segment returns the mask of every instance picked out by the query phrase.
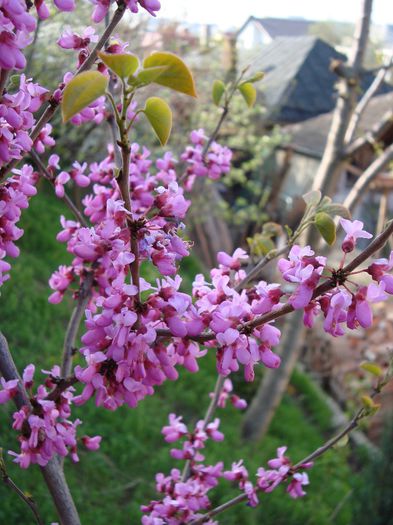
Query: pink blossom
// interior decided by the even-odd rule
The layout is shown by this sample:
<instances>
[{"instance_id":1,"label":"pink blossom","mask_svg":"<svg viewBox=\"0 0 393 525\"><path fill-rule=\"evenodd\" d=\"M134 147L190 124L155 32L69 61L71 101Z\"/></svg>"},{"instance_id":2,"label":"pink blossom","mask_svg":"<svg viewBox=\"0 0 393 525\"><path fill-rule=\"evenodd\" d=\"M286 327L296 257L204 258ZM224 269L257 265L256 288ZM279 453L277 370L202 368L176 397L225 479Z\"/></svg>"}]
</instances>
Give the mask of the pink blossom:
<instances>
[{"instance_id":1,"label":"pink blossom","mask_svg":"<svg viewBox=\"0 0 393 525\"><path fill-rule=\"evenodd\" d=\"M363 229L363 222L358 220L351 221L351 220L340 218L340 223L346 233L345 237L342 244L342 250L346 253L352 252L355 247L358 238L363 238L368 239L372 238L372 235L364 230Z\"/></svg>"}]
</instances>

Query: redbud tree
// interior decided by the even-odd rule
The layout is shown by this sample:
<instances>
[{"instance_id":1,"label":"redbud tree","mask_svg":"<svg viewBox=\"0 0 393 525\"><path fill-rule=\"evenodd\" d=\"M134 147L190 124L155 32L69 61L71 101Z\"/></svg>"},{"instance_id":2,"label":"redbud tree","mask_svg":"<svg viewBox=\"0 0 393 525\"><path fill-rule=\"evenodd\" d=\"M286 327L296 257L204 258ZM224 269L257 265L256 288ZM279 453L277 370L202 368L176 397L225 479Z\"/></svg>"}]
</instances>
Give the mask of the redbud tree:
<instances>
[{"instance_id":1,"label":"redbud tree","mask_svg":"<svg viewBox=\"0 0 393 525\"><path fill-rule=\"evenodd\" d=\"M287 245L280 251L273 249L253 269L246 251L238 247L233 254L217 253L217 266L210 271L210 278L196 274L191 295L182 291L179 263L192 249L185 225L195 182L224 177L231 169L231 150L215 141L234 96L241 95L250 107L257 97L254 83L261 80L262 73L248 78L246 69L228 85L216 80L213 87L213 102L223 111L211 137L202 130L190 130L189 144L177 159L169 150L154 160L146 147L131 140L145 118L162 146L169 141L173 115L167 102L158 96L144 97L147 86L163 86L189 97L197 97L192 73L180 57L166 52L154 52L142 60L132 53L132 45L110 38L126 11L136 14L141 9L155 17L160 8L159 0L93 0L92 24L101 22L107 15L109 22L101 36L92 25L79 34L67 30L57 38L59 47L76 53L76 71L66 73L52 93L23 74L26 64L24 51L31 41L38 19L45 20L50 14L45 1L5 0L0 3L0 89L0 285L12 286L12 259L19 256L17 241L24 233L18 226L21 215L37 192L37 180L45 177L53 187L54 198L63 199L70 215L59 217L60 230L56 238L73 257L71 264L55 268L49 282L48 300L55 308L67 293L76 301L65 336L65 348L57 366L37 372L33 363L27 363L20 377L3 335L0 339L0 403L16 403L11 425L15 432L15 447L8 452L22 469L40 466L63 525L78 525L80 521L63 473L63 457L78 462L78 446L97 451L104 436L85 436L82 421L73 417L72 407L94 403L103 410L113 411L125 404L132 410L148 396L154 395L165 380L176 381L183 369L198 374L199 362L208 352L216 355L217 382L205 415L192 426L183 422L181 415L170 413L162 432L166 442L175 444L170 453L177 465L169 472L156 474L157 500L140 503L144 525L218 523L215 517L236 504L257 506L262 493L270 493L282 484L291 498L303 497L313 462L378 408L373 399L390 377L377 367L368 367L376 376L374 390L341 433L294 465L286 454L286 446L278 447L277 456L251 476L239 457L230 465L206 463L203 451L209 442L225 439L214 410L230 403L235 409L246 409L246 403L233 390L231 374L242 369L245 381L253 381L255 367L279 368L281 358L274 352L282 336L274 321L301 309L305 326L312 327L316 317L323 317L323 328L334 337L343 336L346 330L372 326L372 303L386 300L393 291L393 252L388 259L371 259L393 233L393 222L356 257L351 256L359 238L371 239L360 220L350 220L345 209L317 191L305 195L306 211L296 231L287 230ZM50 120L60 107L64 123L77 126L114 119L114 140L109 140L107 152L91 164L75 162L66 172L57 153ZM332 267L326 257L301 244L302 232L315 225L328 244L334 244L336 233L334 215L342 215L340 222L345 234L340 265ZM214 509L209 496L224 478L239 487L239 496ZM275 259L280 280L277 284L257 279L261 268ZM3 478L30 507L38 524L43 523L33 499L23 493L5 473ZM141 262L153 265L161 276L153 283L140 275ZM73 353L80 324L83 328L80 349L83 365L73 366ZM73 184L85 189L81 211L68 194ZM60 11L73 11L75 0L53 0ZM9 81L12 70L20 73L17 86Z\"/></svg>"}]
</instances>

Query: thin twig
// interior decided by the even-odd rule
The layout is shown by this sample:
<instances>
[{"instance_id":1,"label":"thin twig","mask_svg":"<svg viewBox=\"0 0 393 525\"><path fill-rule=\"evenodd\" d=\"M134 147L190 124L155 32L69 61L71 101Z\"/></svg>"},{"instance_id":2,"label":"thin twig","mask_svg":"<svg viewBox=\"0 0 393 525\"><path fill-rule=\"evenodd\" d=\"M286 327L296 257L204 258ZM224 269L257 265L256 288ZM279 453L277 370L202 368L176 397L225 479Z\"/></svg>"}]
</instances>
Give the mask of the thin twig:
<instances>
[{"instance_id":1,"label":"thin twig","mask_svg":"<svg viewBox=\"0 0 393 525\"><path fill-rule=\"evenodd\" d=\"M393 65L393 54L389 60L378 72L373 81L360 100L357 105L354 111L350 120L345 134L344 143L346 144L350 144L354 137L358 127L361 117L366 109L372 98L376 93L384 81L389 70Z\"/></svg>"},{"instance_id":2,"label":"thin twig","mask_svg":"<svg viewBox=\"0 0 393 525\"><path fill-rule=\"evenodd\" d=\"M0 99L1 101L9 76L9 70L1 69L0 69Z\"/></svg>"},{"instance_id":3,"label":"thin twig","mask_svg":"<svg viewBox=\"0 0 393 525\"><path fill-rule=\"evenodd\" d=\"M36 521L38 525L44 525L44 523L40 516L37 505L33 497L24 493L9 476L6 469L4 460L2 456L2 450L0 447L0 470L2 477L3 482L15 492L19 497L31 510L34 515Z\"/></svg>"},{"instance_id":4,"label":"thin twig","mask_svg":"<svg viewBox=\"0 0 393 525\"><path fill-rule=\"evenodd\" d=\"M54 186L55 185L55 181L54 177L50 174L37 153L33 149L30 154L39 171L40 174ZM82 226L87 227L89 226L86 220L81 213L69 196L65 193L63 197L61 198L72 212L77 220Z\"/></svg>"},{"instance_id":5,"label":"thin twig","mask_svg":"<svg viewBox=\"0 0 393 525\"><path fill-rule=\"evenodd\" d=\"M353 271L384 246L393 232L393 219L384 231L379 235L367 246L365 250L356 257L341 270L344 277ZM287 303L277 310L262 314L245 323L239 324L237 328L239 332L246 333L254 328L272 321L290 313L294 311L293 306ZM333 279L329 279L318 286L315 290L312 298L315 299L327 292L333 289L338 285ZM189 338L199 342L205 342L214 339L216 334L210 330L199 336ZM158 336L167 337L171 336L170 330L165 329L161 329L156 331Z\"/></svg>"},{"instance_id":6,"label":"thin twig","mask_svg":"<svg viewBox=\"0 0 393 525\"><path fill-rule=\"evenodd\" d=\"M358 179L353 187L352 187L343 204L346 207L350 210L353 210L360 200L362 196L364 196L366 189L377 176L393 159L393 144L392 144L384 150L382 154L377 157L369 166Z\"/></svg>"},{"instance_id":7,"label":"thin twig","mask_svg":"<svg viewBox=\"0 0 393 525\"><path fill-rule=\"evenodd\" d=\"M278 250L272 250L265 256L255 265L241 282L239 282L235 289L238 292L242 290L249 282L254 280L258 278L262 269L270 262L281 255L285 254L291 245L287 244Z\"/></svg>"},{"instance_id":8,"label":"thin twig","mask_svg":"<svg viewBox=\"0 0 393 525\"><path fill-rule=\"evenodd\" d=\"M90 298L94 277L92 272L89 272L84 278L83 282L79 290L77 303L73 311L69 321L65 335L63 351L63 356L61 370L61 377L64 378L68 377L71 373L72 369L72 359L74 351L75 343L79 328L88 302Z\"/></svg>"},{"instance_id":9,"label":"thin twig","mask_svg":"<svg viewBox=\"0 0 393 525\"><path fill-rule=\"evenodd\" d=\"M306 464L313 461L324 454L340 441L344 437L350 433L353 429L357 427L359 421L368 415L366 409L362 407L355 414L349 423L338 434L328 441L322 446L313 451L313 452L291 467L289 472L289 476L294 474ZM246 493L242 493L221 505L210 511L201 517L191 522L190 525L198 525L202 524L209 519L242 502L247 501L248 497ZM370 397L372 398L380 392L381 388L380 388L373 391ZM384 386L387 382L387 381L381 384ZM259 492L261 489L255 489Z\"/></svg>"},{"instance_id":10,"label":"thin twig","mask_svg":"<svg viewBox=\"0 0 393 525\"><path fill-rule=\"evenodd\" d=\"M207 426L211 420L216 409L218 405L219 398L222 390L225 379L225 377L221 375L218 375L215 386L214 391L212 398L205 415L203 422L202 430L205 430ZM190 473L190 469L191 461L187 460L184 467L181 479L185 482L188 478Z\"/></svg>"}]
</instances>

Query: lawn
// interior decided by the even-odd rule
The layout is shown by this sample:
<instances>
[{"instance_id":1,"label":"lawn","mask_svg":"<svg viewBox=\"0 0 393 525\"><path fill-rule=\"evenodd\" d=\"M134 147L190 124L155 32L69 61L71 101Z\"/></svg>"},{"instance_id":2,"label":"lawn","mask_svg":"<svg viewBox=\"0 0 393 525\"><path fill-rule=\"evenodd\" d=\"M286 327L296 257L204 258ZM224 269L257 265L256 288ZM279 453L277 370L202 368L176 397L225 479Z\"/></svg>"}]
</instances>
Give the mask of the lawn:
<instances>
[{"instance_id":1,"label":"lawn","mask_svg":"<svg viewBox=\"0 0 393 525\"><path fill-rule=\"evenodd\" d=\"M112 413L91 403L74 411L74 416L83 419L83 432L90 435L100 434L104 438L99 452L80 452L80 463L73 464L66 458L65 466L67 477L84 525L106 525L109 521L114 525L136 524L140 522L140 505L155 497L154 478L156 472L167 472L175 465L169 456L170 446L163 441L160 431L170 412L184 415L185 421L192 422L202 417L209 400L207 393L213 389L216 374L213 354L200 361L201 371L195 375L182 370L178 382L163 384L155 396L145 399L136 409L122 408ZM47 282L52 270L69 259L64 247L55 241L59 227L58 214L67 213L52 195L49 188L41 186L39 196L31 200L31 207L24 214L23 225L26 233L19 243L21 255L13 264L11 279L2 287L0 301L0 328L7 337L17 365L21 369L32 360L40 368L48 369L60 359L64 331L71 308L70 299L57 306L48 304L49 289ZM269 434L261 443L251 446L240 439L241 414L231 408L218 412L226 437L223 443L210 443L205 455L213 462L221 460L229 467L232 461L242 458L252 474L274 454L276 447L286 444L293 459L297 461L322 443L329 429L330 415L325 405L304 375L298 373L293 377L292 386L275 416ZM309 493L303 500L292 500L279 487L275 493L263 496L257 510L242 505L223 515L220 524L325 525L331 524L348 525L351 521L351 504L345 503L332 521L331 515L349 492L354 476L347 462L348 451L344 448L327 454L310 473ZM24 490L34 495L46 523L56 520L56 515L37 467L22 472L4 452L9 474ZM5 486L0 483L0 523L6 525L33 523L32 516L26 506ZM0 411L0 446L6 451L17 447L15 434L9 427L12 406L1 406ZM238 492L226 482L214 492L214 505L223 502ZM241 394L251 396L253 388L243 386L240 377L235 379ZM188 274L195 270L197 264L191 259L185 267Z\"/></svg>"}]
</instances>

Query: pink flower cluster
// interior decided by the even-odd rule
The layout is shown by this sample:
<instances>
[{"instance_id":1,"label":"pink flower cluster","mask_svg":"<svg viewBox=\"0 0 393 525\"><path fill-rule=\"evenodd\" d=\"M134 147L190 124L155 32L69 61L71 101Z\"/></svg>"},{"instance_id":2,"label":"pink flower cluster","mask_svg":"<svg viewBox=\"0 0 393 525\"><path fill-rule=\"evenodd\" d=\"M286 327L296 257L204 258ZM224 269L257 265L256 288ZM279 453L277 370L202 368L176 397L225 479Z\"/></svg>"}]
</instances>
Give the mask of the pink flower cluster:
<instances>
[{"instance_id":1,"label":"pink flower cluster","mask_svg":"<svg viewBox=\"0 0 393 525\"><path fill-rule=\"evenodd\" d=\"M144 9L149 12L152 16L156 16L156 12L160 9L161 6L159 0L125 0L125 4L130 11L134 13L137 13L139 9L138 4ZM90 0L95 6L92 16L93 21L97 23L102 21L107 13L114 0Z\"/></svg>"},{"instance_id":2,"label":"pink flower cluster","mask_svg":"<svg viewBox=\"0 0 393 525\"><path fill-rule=\"evenodd\" d=\"M277 368L280 363L280 358L272 352L272 347L278 345L280 338L280 331L270 323L263 324L254 328L247 333L241 330L241 326L254 320L259 314L266 313L277 307L282 293L278 284L269 284L261 280L255 287L237 292L236 287L245 276L245 272L241 268L241 263L247 261L248 257L243 250L237 249L232 256L222 252L218 253L219 268L214 268L211 272L212 284L207 283L202 275L197 276L193 286L193 294L196 300L195 305L204 325L209 327L214 334L214 340L206 344L215 348L218 344L217 355L217 368L220 374L225 375L239 370L239 363L243 365L246 380L252 381L254 377L254 367L257 363L261 363L270 368Z\"/></svg>"},{"instance_id":3,"label":"pink flower cluster","mask_svg":"<svg viewBox=\"0 0 393 525\"><path fill-rule=\"evenodd\" d=\"M256 507L259 502L257 494L259 490L266 493L273 491L280 484L289 480L287 491L292 498L302 497L306 494L302 487L309 483L307 474L298 470L312 468L312 462L302 464L295 470L290 461L285 455L286 447L277 448L277 457L268 461L269 469L259 468L257 472L257 480L255 485L250 481L248 471L241 460L232 464L231 470L224 471L223 462L219 462L214 465L203 465L204 457L200 452L209 438L215 441L220 441L224 439L224 435L218 431L219 419L209 423L202 421L197 422L193 431L189 432L181 417L169 414L169 425L163 427L162 432L167 442L172 443L184 438L181 450L177 448L171 450L171 456L176 459L188 460L188 467L181 476L179 469L173 469L168 477L161 473L156 475L156 491L164 495L163 499L153 501L148 505L142 506L141 510L146 514L142 519L143 525L162 525L166 524L177 525L186 524L203 517L202 511L210 509L209 492L218 485L221 478L237 484L239 488L245 495L249 506ZM217 522L207 517L203 522L213 525Z\"/></svg>"},{"instance_id":4,"label":"pink flower cluster","mask_svg":"<svg viewBox=\"0 0 393 525\"><path fill-rule=\"evenodd\" d=\"M225 408L228 398L232 405L236 408L240 410L244 410L247 406L247 402L235 394L232 393L233 387L232 381L227 377L224 382L223 387L220 392L217 404L217 406L221 408ZM213 392L208 395L212 398L215 396Z\"/></svg>"},{"instance_id":5,"label":"pink flower cluster","mask_svg":"<svg viewBox=\"0 0 393 525\"><path fill-rule=\"evenodd\" d=\"M33 145L29 136L29 132L35 123L34 114L38 111L45 99L48 91L24 76L26 75L21 75L19 90L15 93L5 93L0 101L0 167L7 163L13 159L21 159L26 152L30 151ZM45 146L50 147L56 144L50 134L52 127L48 123L42 130L40 134L34 142L35 149L40 153L44 152Z\"/></svg>"},{"instance_id":6,"label":"pink flower cluster","mask_svg":"<svg viewBox=\"0 0 393 525\"><path fill-rule=\"evenodd\" d=\"M29 198L36 194L36 190L35 186L37 182L38 176L30 165L24 165L21 170L14 170L14 174L4 185L0 185L0 287L9 277L10 264L3 259L7 256L16 258L19 254L19 248L14 244L23 234L23 230L17 227L16 225L20 219L22 210L28 207Z\"/></svg>"},{"instance_id":7,"label":"pink flower cluster","mask_svg":"<svg viewBox=\"0 0 393 525\"><path fill-rule=\"evenodd\" d=\"M35 30L36 24L34 17L27 12L26 2L23 0L10 0L6 1L2 1L0 5L0 68L7 70L17 69L21 70L25 68L26 64L26 60L21 50L27 46L31 41L30 33Z\"/></svg>"},{"instance_id":8,"label":"pink flower cluster","mask_svg":"<svg viewBox=\"0 0 393 525\"><path fill-rule=\"evenodd\" d=\"M280 484L290 478L291 480L287 488L287 491L291 497L295 499L306 495L303 486L308 485L309 481L307 473L294 472L289 458L284 455L288 447L281 447L277 449L277 457L268 461L268 465L270 469L259 468L257 472L257 485L258 489L266 493L270 493ZM299 465L299 469L310 469L313 465L312 461Z\"/></svg>"},{"instance_id":9,"label":"pink flower cluster","mask_svg":"<svg viewBox=\"0 0 393 525\"><path fill-rule=\"evenodd\" d=\"M288 259L279 259L278 266L284 279L296 285L294 292L289 296L289 302L296 309L304 308L304 324L308 327L312 327L316 316L321 312L324 317L324 330L335 337L345 335L345 326L350 329L356 329L360 326L364 328L369 328L373 320L371 304L383 301L388 298L387 294L393 294L393 277L387 273L393 268L393 258L392 253L389 260L385 259L377 260L367 268L354 273L369 273L375 282L367 284L358 284L343 273L342 268L332 269L326 267L326 257L314 257L314 253L308 246L304 248L295 245L290 251ZM358 238L372 238L371 234L363 230L363 223L357 220L353 221L342 219L341 223L346 233L342 246L345 255L354 249ZM324 278L331 279L336 286L331 290L314 299L314 292L323 277L322 272L326 270L327 274Z\"/></svg>"},{"instance_id":10,"label":"pink flower cluster","mask_svg":"<svg viewBox=\"0 0 393 525\"><path fill-rule=\"evenodd\" d=\"M35 366L31 364L25 368L22 379L24 388L29 391L30 405L25 405L13 415L13 428L19 432L20 453L8 452L15 457L15 462L19 464L21 468L27 468L32 464L46 465L55 454L62 456L70 455L73 461L78 461L76 429L81 420L69 421L74 388L70 386L61 390L56 396L51 396L60 380L60 369L57 365L50 371L42 371L48 375L44 385L38 386L36 394L32 394L31 389L34 383ZM0 404L8 401L14 397L18 391L18 379L6 382L1 378L2 389L0 393ZM84 435L83 442L89 450L97 450L101 440L100 435L93 438Z\"/></svg>"},{"instance_id":11,"label":"pink flower cluster","mask_svg":"<svg viewBox=\"0 0 393 525\"><path fill-rule=\"evenodd\" d=\"M213 180L217 180L230 171L230 166L232 155L231 149L222 146L216 142L212 142L205 156L204 151L205 145L208 139L205 134L203 129L191 131L190 138L192 145L188 146L185 151L181 156L181 160L185 161L188 165L186 175L185 187L189 190L191 189L196 177L207 177Z\"/></svg>"},{"instance_id":12,"label":"pink flower cluster","mask_svg":"<svg viewBox=\"0 0 393 525\"><path fill-rule=\"evenodd\" d=\"M156 477L156 490L165 496L162 501L152 501L148 506L142 506L142 511L149 515L142 518L143 525L152 525L168 523L174 525L188 523L201 516L200 511L207 510L210 506L208 492L217 485L223 474L223 463L220 462L213 466L207 466L201 463L205 458L199 451L205 447L206 440L220 441L225 438L218 429L219 419L205 425L202 420L197 423L193 431L189 432L181 417L176 417L175 414L169 414L169 425L163 427L162 432L168 444L186 437L181 449L172 449L171 454L173 458L190 460L190 472L188 477L182 477L179 469L172 469L171 474L166 477L160 472ZM215 523L210 520L205 523Z\"/></svg>"}]
</instances>

